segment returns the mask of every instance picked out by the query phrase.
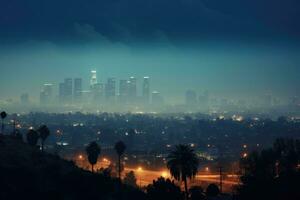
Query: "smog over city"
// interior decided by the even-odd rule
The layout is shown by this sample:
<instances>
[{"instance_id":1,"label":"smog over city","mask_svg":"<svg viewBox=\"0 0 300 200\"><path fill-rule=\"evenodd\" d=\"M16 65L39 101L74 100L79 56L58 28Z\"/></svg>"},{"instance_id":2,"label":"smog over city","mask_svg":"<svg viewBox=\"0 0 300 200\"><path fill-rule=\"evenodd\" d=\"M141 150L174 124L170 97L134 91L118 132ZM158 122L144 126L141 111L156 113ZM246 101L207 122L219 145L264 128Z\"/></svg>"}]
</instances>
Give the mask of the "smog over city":
<instances>
[{"instance_id":1,"label":"smog over city","mask_svg":"<svg viewBox=\"0 0 300 200\"><path fill-rule=\"evenodd\" d=\"M140 199L157 200L164 199L185 200L236 199L240 200L257 199L299 199L300 195L295 185L299 185L300 175L299 143L300 132L300 3L296 0L229 0L225 1L211 0L73 0L0 0L0 109L1 115L0 160L5 160L8 164L0 164L0 187L0 199L19 199L20 195L24 198L36 193L48 199ZM45 177L48 185L40 186L41 177ZM26 179L30 172L36 181ZM98 189L90 186L87 190L87 185L99 185ZM50 173L57 174L58 179L51 177ZM16 169L20 170L19 175L13 173Z\"/></svg>"}]
</instances>

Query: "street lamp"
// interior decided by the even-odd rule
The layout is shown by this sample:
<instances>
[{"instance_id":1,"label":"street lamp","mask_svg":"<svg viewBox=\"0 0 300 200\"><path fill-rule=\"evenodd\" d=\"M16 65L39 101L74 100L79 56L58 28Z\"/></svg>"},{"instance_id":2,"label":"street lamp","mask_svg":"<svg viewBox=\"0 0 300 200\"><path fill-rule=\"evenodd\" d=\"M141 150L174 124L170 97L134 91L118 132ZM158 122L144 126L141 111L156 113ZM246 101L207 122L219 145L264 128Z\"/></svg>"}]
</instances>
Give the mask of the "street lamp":
<instances>
[{"instance_id":1,"label":"street lamp","mask_svg":"<svg viewBox=\"0 0 300 200\"><path fill-rule=\"evenodd\" d=\"M168 177L168 173L165 171L163 171L161 175L163 178L167 178Z\"/></svg>"}]
</instances>

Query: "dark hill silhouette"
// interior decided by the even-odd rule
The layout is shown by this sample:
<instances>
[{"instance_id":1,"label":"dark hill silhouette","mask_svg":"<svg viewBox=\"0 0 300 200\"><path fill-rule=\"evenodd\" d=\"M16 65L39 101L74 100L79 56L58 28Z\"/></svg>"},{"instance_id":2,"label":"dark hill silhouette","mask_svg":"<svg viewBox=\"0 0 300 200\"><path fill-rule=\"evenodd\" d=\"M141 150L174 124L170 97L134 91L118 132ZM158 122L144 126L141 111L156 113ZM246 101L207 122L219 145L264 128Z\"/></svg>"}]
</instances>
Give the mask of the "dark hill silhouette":
<instances>
[{"instance_id":1,"label":"dark hill silhouette","mask_svg":"<svg viewBox=\"0 0 300 200\"><path fill-rule=\"evenodd\" d=\"M59 200L68 199L72 200L95 199L99 199L103 200L108 199L120 199L117 188L119 185L118 179L113 179L107 176L100 174L94 174L76 167L73 162L64 160L57 156L41 152L37 147L33 147L11 136L6 136L0 135L0 199L29 199L33 200L37 199L50 200ZM122 199L145 199L144 193L133 187L122 185Z\"/></svg>"}]
</instances>

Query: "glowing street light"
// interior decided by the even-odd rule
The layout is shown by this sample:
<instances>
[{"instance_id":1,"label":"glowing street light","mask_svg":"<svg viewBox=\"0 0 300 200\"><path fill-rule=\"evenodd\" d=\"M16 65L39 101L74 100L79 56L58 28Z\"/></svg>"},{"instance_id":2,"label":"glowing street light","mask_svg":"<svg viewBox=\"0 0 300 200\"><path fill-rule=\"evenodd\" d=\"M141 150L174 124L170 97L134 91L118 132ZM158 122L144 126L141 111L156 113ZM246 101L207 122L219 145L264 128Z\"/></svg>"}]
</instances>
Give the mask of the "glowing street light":
<instances>
[{"instance_id":1,"label":"glowing street light","mask_svg":"<svg viewBox=\"0 0 300 200\"><path fill-rule=\"evenodd\" d=\"M165 171L163 171L161 175L163 178L167 178L168 177L168 173Z\"/></svg>"},{"instance_id":2,"label":"glowing street light","mask_svg":"<svg viewBox=\"0 0 300 200\"><path fill-rule=\"evenodd\" d=\"M209 167L206 167L205 170L207 172L209 172Z\"/></svg>"},{"instance_id":3,"label":"glowing street light","mask_svg":"<svg viewBox=\"0 0 300 200\"><path fill-rule=\"evenodd\" d=\"M138 172L142 172L143 170L143 168L142 167L138 167L137 170Z\"/></svg>"}]
</instances>

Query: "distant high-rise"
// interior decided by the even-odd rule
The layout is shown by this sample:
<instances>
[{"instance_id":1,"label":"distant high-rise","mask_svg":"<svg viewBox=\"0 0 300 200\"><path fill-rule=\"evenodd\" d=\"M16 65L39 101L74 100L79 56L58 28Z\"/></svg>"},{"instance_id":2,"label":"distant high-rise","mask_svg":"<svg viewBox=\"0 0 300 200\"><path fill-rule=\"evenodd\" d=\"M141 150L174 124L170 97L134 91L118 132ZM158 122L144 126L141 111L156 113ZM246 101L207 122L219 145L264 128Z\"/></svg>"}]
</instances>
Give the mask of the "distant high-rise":
<instances>
[{"instance_id":1,"label":"distant high-rise","mask_svg":"<svg viewBox=\"0 0 300 200\"><path fill-rule=\"evenodd\" d=\"M208 111L210 103L210 101L209 92L207 91L205 91L203 95L200 95L198 101L199 99L199 106L200 110L204 111Z\"/></svg>"},{"instance_id":2,"label":"distant high-rise","mask_svg":"<svg viewBox=\"0 0 300 200\"><path fill-rule=\"evenodd\" d=\"M53 97L53 84L45 84L44 83L43 88L40 94L40 102L42 105L46 105L52 103Z\"/></svg>"},{"instance_id":3,"label":"distant high-rise","mask_svg":"<svg viewBox=\"0 0 300 200\"><path fill-rule=\"evenodd\" d=\"M189 106L196 106L197 104L197 96L196 92L192 90L188 90L186 93L185 100L186 98L186 105Z\"/></svg>"},{"instance_id":4,"label":"distant high-rise","mask_svg":"<svg viewBox=\"0 0 300 200\"><path fill-rule=\"evenodd\" d=\"M91 73L90 86L92 87L96 84L98 83L97 76L97 71L96 70L92 70Z\"/></svg>"},{"instance_id":5,"label":"distant high-rise","mask_svg":"<svg viewBox=\"0 0 300 200\"><path fill-rule=\"evenodd\" d=\"M115 100L116 92L116 82L115 78L108 78L107 82L105 86L105 94L106 100L110 103L111 103Z\"/></svg>"},{"instance_id":6,"label":"distant high-rise","mask_svg":"<svg viewBox=\"0 0 300 200\"><path fill-rule=\"evenodd\" d=\"M101 83L97 83L95 84L94 84L92 89L93 99L94 103L98 104L102 102L103 101L104 91L104 85Z\"/></svg>"},{"instance_id":7,"label":"distant high-rise","mask_svg":"<svg viewBox=\"0 0 300 200\"><path fill-rule=\"evenodd\" d=\"M59 100L62 104L65 100L65 83L60 83L59 86Z\"/></svg>"},{"instance_id":8,"label":"distant high-rise","mask_svg":"<svg viewBox=\"0 0 300 200\"><path fill-rule=\"evenodd\" d=\"M164 104L164 100L160 93L157 91L153 91L152 94L152 105L155 106L162 106Z\"/></svg>"},{"instance_id":9,"label":"distant high-rise","mask_svg":"<svg viewBox=\"0 0 300 200\"><path fill-rule=\"evenodd\" d=\"M130 77L128 85L129 86L128 91L128 95L129 99L132 103L136 102L137 96L137 79L134 77Z\"/></svg>"},{"instance_id":10,"label":"distant high-rise","mask_svg":"<svg viewBox=\"0 0 300 200\"><path fill-rule=\"evenodd\" d=\"M53 84L44 84L44 90L47 95L50 99L53 97Z\"/></svg>"},{"instance_id":11,"label":"distant high-rise","mask_svg":"<svg viewBox=\"0 0 300 200\"><path fill-rule=\"evenodd\" d=\"M128 97L128 91L129 85L129 81L125 80L120 80L119 87L119 101L122 105L123 104L127 103Z\"/></svg>"},{"instance_id":12,"label":"distant high-rise","mask_svg":"<svg viewBox=\"0 0 300 200\"><path fill-rule=\"evenodd\" d=\"M150 99L150 78L148 77L144 77L143 84L143 99L145 104L148 104Z\"/></svg>"},{"instance_id":13,"label":"distant high-rise","mask_svg":"<svg viewBox=\"0 0 300 200\"><path fill-rule=\"evenodd\" d=\"M46 95L45 91L41 91L40 94L40 104L43 105L47 105L48 103L47 99L47 95Z\"/></svg>"},{"instance_id":14,"label":"distant high-rise","mask_svg":"<svg viewBox=\"0 0 300 200\"><path fill-rule=\"evenodd\" d=\"M74 96L74 100L79 101L81 100L82 94L82 79L80 78L75 78L74 81L74 93L73 91Z\"/></svg>"},{"instance_id":15,"label":"distant high-rise","mask_svg":"<svg viewBox=\"0 0 300 200\"><path fill-rule=\"evenodd\" d=\"M73 90L73 79L71 78L66 78L64 82L64 86L65 87L64 89L65 99L69 104L72 100Z\"/></svg>"}]
</instances>

